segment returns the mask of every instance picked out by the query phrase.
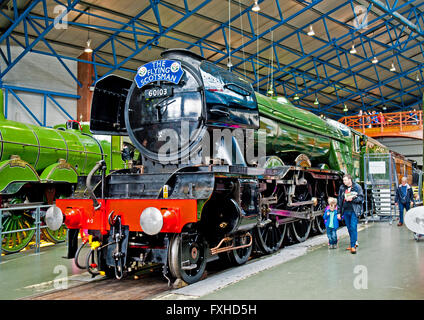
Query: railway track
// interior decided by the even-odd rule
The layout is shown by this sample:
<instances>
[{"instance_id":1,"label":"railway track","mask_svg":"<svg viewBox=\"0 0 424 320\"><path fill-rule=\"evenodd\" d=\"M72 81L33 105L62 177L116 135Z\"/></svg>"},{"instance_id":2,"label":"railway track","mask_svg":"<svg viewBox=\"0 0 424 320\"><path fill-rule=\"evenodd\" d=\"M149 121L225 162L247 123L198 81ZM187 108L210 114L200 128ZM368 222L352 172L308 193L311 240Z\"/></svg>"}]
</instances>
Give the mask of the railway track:
<instances>
[{"instance_id":1,"label":"railway track","mask_svg":"<svg viewBox=\"0 0 424 320\"><path fill-rule=\"evenodd\" d=\"M126 277L121 280L111 279L100 279L76 285L64 290L59 290L42 293L34 296L23 298L25 300L145 300L174 289L167 286L169 284L162 274L162 267L158 265L142 270L135 274ZM215 260L208 262L207 269L203 278L209 278L225 270L231 269L216 258ZM264 257L264 255L254 251L248 263L252 262L260 257ZM292 245L286 242L286 245L276 253ZM314 235L308 239L316 238L319 235Z\"/></svg>"},{"instance_id":2,"label":"railway track","mask_svg":"<svg viewBox=\"0 0 424 320\"><path fill-rule=\"evenodd\" d=\"M137 300L148 299L149 297L163 292L169 290L167 282L163 277L160 271L155 271L138 276L138 280L133 277L128 277L121 280L111 279L101 279L79 285L77 285L67 289L45 293L27 298L23 300L110 300Z\"/></svg>"},{"instance_id":3,"label":"railway track","mask_svg":"<svg viewBox=\"0 0 424 320\"><path fill-rule=\"evenodd\" d=\"M66 289L50 291L23 298L21 300L140 300L149 299L154 296L175 289L168 287L168 281L162 276L162 266L153 266L137 273L126 277L121 280L103 278L75 285ZM208 262L207 269L202 279L210 277L222 271L231 269L224 264L217 257L216 260ZM249 261L254 260L262 255L253 252Z\"/></svg>"},{"instance_id":4,"label":"railway track","mask_svg":"<svg viewBox=\"0 0 424 320\"><path fill-rule=\"evenodd\" d=\"M166 279L162 275L162 266L153 266L135 274L124 278L120 280L104 278L76 285L66 289L51 291L24 298L21 300L140 300L147 299L161 293L171 290ZM208 269L204 277L210 276L220 271L229 269L218 260L208 262Z\"/></svg>"}]
</instances>

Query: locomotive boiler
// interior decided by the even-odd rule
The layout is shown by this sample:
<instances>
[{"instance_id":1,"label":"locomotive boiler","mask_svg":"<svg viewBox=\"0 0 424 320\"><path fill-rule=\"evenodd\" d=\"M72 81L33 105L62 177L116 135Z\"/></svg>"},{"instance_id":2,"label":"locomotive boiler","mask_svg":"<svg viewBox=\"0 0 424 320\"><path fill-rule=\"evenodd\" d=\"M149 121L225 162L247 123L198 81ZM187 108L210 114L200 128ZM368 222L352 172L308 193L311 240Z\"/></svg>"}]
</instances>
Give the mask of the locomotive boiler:
<instances>
[{"instance_id":1,"label":"locomotive boiler","mask_svg":"<svg viewBox=\"0 0 424 320\"><path fill-rule=\"evenodd\" d=\"M218 257L230 264L239 265L248 261L253 248L268 254L279 249L286 234L290 241L304 241L312 230L325 232L321 217L328 196L335 196L341 180L342 171L354 170L349 164L351 136L346 137L337 125L294 107L287 100L279 102L254 92L252 85L239 76L221 68L193 53L182 49L164 51L161 60L154 61L140 67L133 81L116 76L109 76L96 83L92 104L90 129L95 134L128 135L141 156L130 168L111 173L95 188L90 187L89 198L58 199L55 207L47 213L52 224L64 222L70 229L89 229L91 250L85 267L94 274L101 272L119 278L150 263L162 264L164 277L192 283L201 279L208 260ZM104 167L100 161L91 171L89 176Z\"/></svg>"}]
</instances>

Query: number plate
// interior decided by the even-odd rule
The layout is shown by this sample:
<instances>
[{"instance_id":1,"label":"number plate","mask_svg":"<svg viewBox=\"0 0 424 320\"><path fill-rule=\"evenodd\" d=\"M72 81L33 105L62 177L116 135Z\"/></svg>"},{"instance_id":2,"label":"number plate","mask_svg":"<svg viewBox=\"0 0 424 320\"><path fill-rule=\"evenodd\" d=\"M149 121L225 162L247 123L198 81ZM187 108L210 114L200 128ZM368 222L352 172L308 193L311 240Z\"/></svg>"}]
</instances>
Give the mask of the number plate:
<instances>
[{"instance_id":1,"label":"number plate","mask_svg":"<svg viewBox=\"0 0 424 320\"><path fill-rule=\"evenodd\" d=\"M144 91L144 94L145 98L149 99L152 98L158 98L162 97L171 96L173 95L173 88L167 87L161 87L163 88L158 88L148 89Z\"/></svg>"}]
</instances>

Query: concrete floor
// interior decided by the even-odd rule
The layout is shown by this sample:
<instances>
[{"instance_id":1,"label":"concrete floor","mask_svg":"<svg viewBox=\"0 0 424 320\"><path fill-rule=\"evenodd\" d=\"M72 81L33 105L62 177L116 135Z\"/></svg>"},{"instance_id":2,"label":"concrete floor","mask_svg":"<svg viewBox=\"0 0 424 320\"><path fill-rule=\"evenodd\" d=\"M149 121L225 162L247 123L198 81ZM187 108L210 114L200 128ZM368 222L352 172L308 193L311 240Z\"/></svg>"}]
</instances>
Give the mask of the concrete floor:
<instances>
[{"instance_id":1,"label":"concrete floor","mask_svg":"<svg viewBox=\"0 0 424 320\"><path fill-rule=\"evenodd\" d=\"M418 242L414 240L411 232L405 227L397 227L396 224L390 225L386 222L369 223L367 228L359 233L360 248L355 256L344 250L348 243L348 237L341 238L339 249L329 250L326 245L320 245L307 249L304 254L216 291L202 295L202 299L224 300L241 299L376 299L424 299L424 239ZM69 287L92 280L89 275L76 267L73 261L61 258L66 254L66 244L41 248L41 254L35 254L33 249L16 254L3 256L0 265L0 299L17 299L52 290L58 278L67 276ZM219 275L212 275L198 285L205 287L206 281L221 282ZM283 249L282 253L288 254L302 248ZM242 268L239 267L227 271L241 273ZM180 289L190 291L197 284ZM320 243L327 242L324 235L315 239L323 238ZM273 256L267 256L263 259L273 259ZM243 268L253 268L247 264Z\"/></svg>"},{"instance_id":2,"label":"concrete floor","mask_svg":"<svg viewBox=\"0 0 424 320\"><path fill-rule=\"evenodd\" d=\"M83 280L90 277L80 275L85 271L77 269L73 259L67 259L61 258L67 254L66 243L58 244L41 248L40 254L36 254L34 249L30 249L19 253L2 256L2 261L0 264L0 300L11 300L29 296L54 289L55 285L62 286L65 284L61 279L67 277L69 287L72 283L78 280Z\"/></svg>"},{"instance_id":3,"label":"concrete floor","mask_svg":"<svg viewBox=\"0 0 424 320\"><path fill-rule=\"evenodd\" d=\"M349 242L348 238L343 238L339 243L339 249L329 250L326 245L315 248L305 255L272 268L202 297L202 299L224 300L273 299L424 299L424 240L417 242L413 239L412 233L405 227L399 227L385 223L375 223L358 234L360 245L356 256L344 250Z\"/></svg>"}]
</instances>

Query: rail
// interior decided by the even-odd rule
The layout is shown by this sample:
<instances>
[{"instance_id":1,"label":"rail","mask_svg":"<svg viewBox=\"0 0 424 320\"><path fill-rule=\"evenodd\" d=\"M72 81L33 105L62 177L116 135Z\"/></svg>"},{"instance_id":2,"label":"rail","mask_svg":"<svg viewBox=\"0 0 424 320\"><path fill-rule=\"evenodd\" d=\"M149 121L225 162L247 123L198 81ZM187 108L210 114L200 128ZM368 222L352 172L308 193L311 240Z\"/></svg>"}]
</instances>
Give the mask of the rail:
<instances>
[{"instance_id":1,"label":"rail","mask_svg":"<svg viewBox=\"0 0 424 320\"><path fill-rule=\"evenodd\" d=\"M421 129L423 125L422 110L418 111L409 111L389 113L381 113L369 115L360 115L343 117L338 121L363 133L367 133L367 129L380 128L379 132L383 133L389 129L396 129L391 132L397 131L402 132L419 130L418 125Z\"/></svg>"},{"instance_id":2,"label":"rail","mask_svg":"<svg viewBox=\"0 0 424 320\"><path fill-rule=\"evenodd\" d=\"M20 206L4 208L0 208L0 244L3 243L3 237L4 235L18 232L35 230L35 235L36 239L35 244L35 253L40 253L41 237L41 229L48 227L46 226L41 226L41 209L47 209L53 205L31 205L29 206ZM15 211L17 210L35 210L35 216L34 227L23 229L8 231L3 233L3 211ZM0 263L2 262L2 258L1 249L0 250Z\"/></svg>"}]
</instances>

